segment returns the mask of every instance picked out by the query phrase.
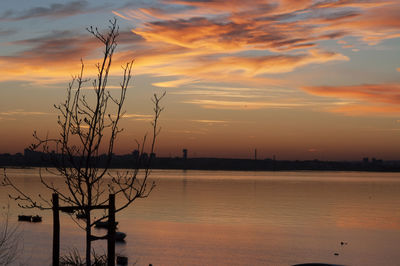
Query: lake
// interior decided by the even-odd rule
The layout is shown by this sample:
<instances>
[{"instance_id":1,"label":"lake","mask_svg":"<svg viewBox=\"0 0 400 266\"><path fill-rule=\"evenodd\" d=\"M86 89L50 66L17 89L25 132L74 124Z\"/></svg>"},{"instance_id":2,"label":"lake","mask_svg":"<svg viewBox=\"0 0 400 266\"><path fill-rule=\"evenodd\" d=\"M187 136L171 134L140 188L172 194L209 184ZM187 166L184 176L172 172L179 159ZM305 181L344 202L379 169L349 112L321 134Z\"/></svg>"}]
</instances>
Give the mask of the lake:
<instances>
[{"instance_id":1,"label":"lake","mask_svg":"<svg viewBox=\"0 0 400 266\"><path fill-rule=\"evenodd\" d=\"M398 246L400 239L400 173L344 172L264 172L154 170L151 175L157 186L148 198L138 200L129 208L117 214L118 229L127 234L126 243L116 245L116 252L129 257L130 264L143 265L245 265L289 265L314 262L353 265L400 265ZM17 263L28 265L50 265L52 240L52 212L46 211L19 209L14 202L8 200L6 188L0 187L0 203L4 215L6 204L10 204L10 222L18 224L21 246ZM61 253L66 254L72 247L84 252L84 232L65 214L61 214ZM41 186L38 177L38 169L8 169L7 172L23 190L35 195L39 193L50 199L50 195ZM18 214L40 214L44 221L39 224L16 222ZM105 253L107 244L103 241L96 241L95 246L97 253ZM62 186L62 180L48 175L49 179ZM102 235L106 231L95 229L96 234Z\"/></svg>"}]
</instances>

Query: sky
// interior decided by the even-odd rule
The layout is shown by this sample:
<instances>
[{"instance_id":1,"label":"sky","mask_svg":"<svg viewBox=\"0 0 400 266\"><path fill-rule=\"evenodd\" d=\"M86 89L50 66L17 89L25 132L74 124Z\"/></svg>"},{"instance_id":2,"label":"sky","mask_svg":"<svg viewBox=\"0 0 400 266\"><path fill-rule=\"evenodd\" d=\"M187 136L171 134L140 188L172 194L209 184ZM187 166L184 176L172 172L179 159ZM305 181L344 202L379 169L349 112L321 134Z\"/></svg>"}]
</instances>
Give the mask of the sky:
<instances>
[{"instance_id":1,"label":"sky","mask_svg":"<svg viewBox=\"0 0 400 266\"><path fill-rule=\"evenodd\" d=\"M157 141L156 156L181 156L183 148L188 149L188 157L253 158L255 148L259 159L270 158L296 160L360 160L365 157L393 160L400 160L400 0L262 0L244 1L200 0L102 1L1 0L0 13L0 153L20 153L33 142L32 134L35 129L42 136L53 136L57 134L57 113L53 105L63 102L70 77L79 73L81 58L85 65L85 77L95 77L95 64L102 56L102 46L85 29L90 26L107 29L109 20L116 18L121 30L110 78L110 90L117 89L122 73L121 66L134 58L134 79L128 90L125 106L126 113L121 123L124 129L115 148L117 154L131 153L135 146L135 139L141 139L146 132L151 132L152 94L167 91L162 103L165 108L160 118L161 132Z\"/></svg>"}]
</instances>

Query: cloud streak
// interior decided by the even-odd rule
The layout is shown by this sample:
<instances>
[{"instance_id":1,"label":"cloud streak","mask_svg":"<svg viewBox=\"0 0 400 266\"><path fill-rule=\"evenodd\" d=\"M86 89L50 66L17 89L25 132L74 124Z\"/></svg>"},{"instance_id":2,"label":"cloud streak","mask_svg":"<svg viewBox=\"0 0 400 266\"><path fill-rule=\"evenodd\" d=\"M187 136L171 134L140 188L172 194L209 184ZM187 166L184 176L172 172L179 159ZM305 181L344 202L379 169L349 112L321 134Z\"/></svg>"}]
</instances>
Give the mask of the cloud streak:
<instances>
[{"instance_id":1,"label":"cloud streak","mask_svg":"<svg viewBox=\"0 0 400 266\"><path fill-rule=\"evenodd\" d=\"M203 124L212 124L210 125L217 124L225 124L229 123L228 121L220 120L210 120L204 119L202 120L192 120L190 121L195 122Z\"/></svg>"},{"instance_id":2,"label":"cloud streak","mask_svg":"<svg viewBox=\"0 0 400 266\"><path fill-rule=\"evenodd\" d=\"M45 17L50 18L59 18L71 16L81 14L92 12L99 10L98 8L88 8L88 1L83 0L81 1L73 1L68 3L62 4L58 3L47 6L34 7L23 11L18 11L10 10L6 11L0 16L0 20L7 21L15 21L28 19L35 18Z\"/></svg>"},{"instance_id":3,"label":"cloud streak","mask_svg":"<svg viewBox=\"0 0 400 266\"><path fill-rule=\"evenodd\" d=\"M80 68L80 61L82 58L86 66L85 71L87 75L92 75L96 74L96 70L92 66L99 61L98 56L103 48L97 40L89 34L79 34L73 31L54 31L48 34L34 38L19 40L7 43L8 46L20 46L26 48L14 54L4 56L0 56L0 69L3 74L0 78L0 81L15 80L26 80L36 82L39 84L44 82L51 83L51 79L55 83L62 81L69 80L71 76L77 74ZM120 35L119 43L124 45L128 44L133 45L142 41L140 37L129 32L121 32ZM113 68L113 73L121 73L119 66L126 62L127 58L120 58L120 61L116 60L117 67Z\"/></svg>"},{"instance_id":4,"label":"cloud streak","mask_svg":"<svg viewBox=\"0 0 400 266\"><path fill-rule=\"evenodd\" d=\"M15 120L19 117L24 116L44 116L51 115L51 113L42 112L38 111L26 111L22 109L17 109L13 110L5 111L0 112L0 120Z\"/></svg>"},{"instance_id":5,"label":"cloud streak","mask_svg":"<svg viewBox=\"0 0 400 266\"><path fill-rule=\"evenodd\" d=\"M255 110L259 109L278 108L292 108L302 106L305 104L297 103L275 103L271 102L251 101L241 101L217 100L205 99L203 100L195 100L185 101L184 103L199 105L200 106L207 109L213 109L236 110Z\"/></svg>"},{"instance_id":6,"label":"cloud streak","mask_svg":"<svg viewBox=\"0 0 400 266\"><path fill-rule=\"evenodd\" d=\"M381 114L399 114L400 110L400 84L362 84L364 85L344 86L327 86L303 87L302 89L313 95L341 99L351 99L353 102L343 104L338 107L337 106L328 108L329 111L351 115L368 115L372 113Z\"/></svg>"},{"instance_id":7,"label":"cloud streak","mask_svg":"<svg viewBox=\"0 0 400 266\"><path fill-rule=\"evenodd\" d=\"M15 34L17 31L13 29L1 29L0 27L0 36L9 36Z\"/></svg>"},{"instance_id":8,"label":"cloud streak","mask_svg":"<svg viewBox=\"0 0 400 266\"><path fill-rule=\"evenodd\" d=\"M345 86L329 86L307 87L302 88L308 92L314 95L330 97L341 98L353 99L366 101L376 103L400 104L400 84L363 84L365 85Z\"/></svg>"}]
</instances>

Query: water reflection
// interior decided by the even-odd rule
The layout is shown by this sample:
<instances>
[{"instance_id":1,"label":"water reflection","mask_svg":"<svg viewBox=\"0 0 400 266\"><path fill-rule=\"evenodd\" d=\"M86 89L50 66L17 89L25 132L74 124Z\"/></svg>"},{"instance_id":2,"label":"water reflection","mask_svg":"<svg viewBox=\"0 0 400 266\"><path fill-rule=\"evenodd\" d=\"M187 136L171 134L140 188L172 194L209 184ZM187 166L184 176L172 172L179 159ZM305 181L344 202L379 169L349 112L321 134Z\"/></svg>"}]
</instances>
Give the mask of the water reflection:
<instances>
[{"instance_id":1,"label":"water reflection","mask_svg":"<svg viewBox=\"0 0 400 266\"><path fill-rule=\"evenodd\" d=\"M148 199L139 199L133 207L117 215L120 231L127 233L126 245L117 245L117 251L127 255L131 262L138 260L138 265L225 265L290 265L308 262L321 262L351 265L395 265L400 259L396 246L400 238L400 176L396 173L318 172L234 172L212 171L169 171L153 170L152 177L158 184ZM36 227L23 225L26 254L36 261L44 261L51 244L51 213L43 213L43 224ZM74 245L83 250L83 233L64 215L62 219L62 247L64 251ZM37 170L20 170L16 169L8 172L15 175L24 189L36 194L46 193L34 177ZM7 201L6 193L2 190L0 197L2 204ZM43 243L39 246L35 245L35 240L40 238ZM14 206L13 213L25 213ZM104 244L97 243L97 248L105 250ZM63 183L54 177L53 181ZM349 245L340 245L344 241Z\"/></svg>"}]
</instances>

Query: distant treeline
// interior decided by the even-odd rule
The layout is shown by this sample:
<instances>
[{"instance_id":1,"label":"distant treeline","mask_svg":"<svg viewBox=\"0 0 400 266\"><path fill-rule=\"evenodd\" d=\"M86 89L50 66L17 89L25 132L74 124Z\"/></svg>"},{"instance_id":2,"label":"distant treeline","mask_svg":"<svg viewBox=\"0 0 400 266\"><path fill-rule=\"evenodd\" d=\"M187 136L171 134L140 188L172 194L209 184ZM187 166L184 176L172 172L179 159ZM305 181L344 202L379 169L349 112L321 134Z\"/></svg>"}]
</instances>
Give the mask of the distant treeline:
<instances>
[{"instance_id":1,"label":"distant treeline","mask_svg":"<svg viewBox=\"0 0 400 266\"><path fill-rule=\"evenodd\" d=\"M344 171L383 171L400 172L400 161L387 161L365 158L359 161L329 161L311 160L297 161L265 159L264 160L246 159L201 158L182 158L178 157L172 158L161 157L159 158L154 154L149 155L145 154L139 155L136 151L131 154L121 155L114 155L110 165L111 168L127 168L144 167L150 164L152 169L166 169L221 170L269 171L300 170ZM4 167L8 166L19 167L52 167L61 163L71 164L72 162L62 159L61 155L57 154L46 154L39 152L34 152L27 149L24 154L18 153L13 155L9 154L0 154L0 166ZM92 165L100 168L106 166L107 160L107 155L94 158ZM74 163L79 163L79 158L74 158Z\"/></svg>"}]
</instances>

